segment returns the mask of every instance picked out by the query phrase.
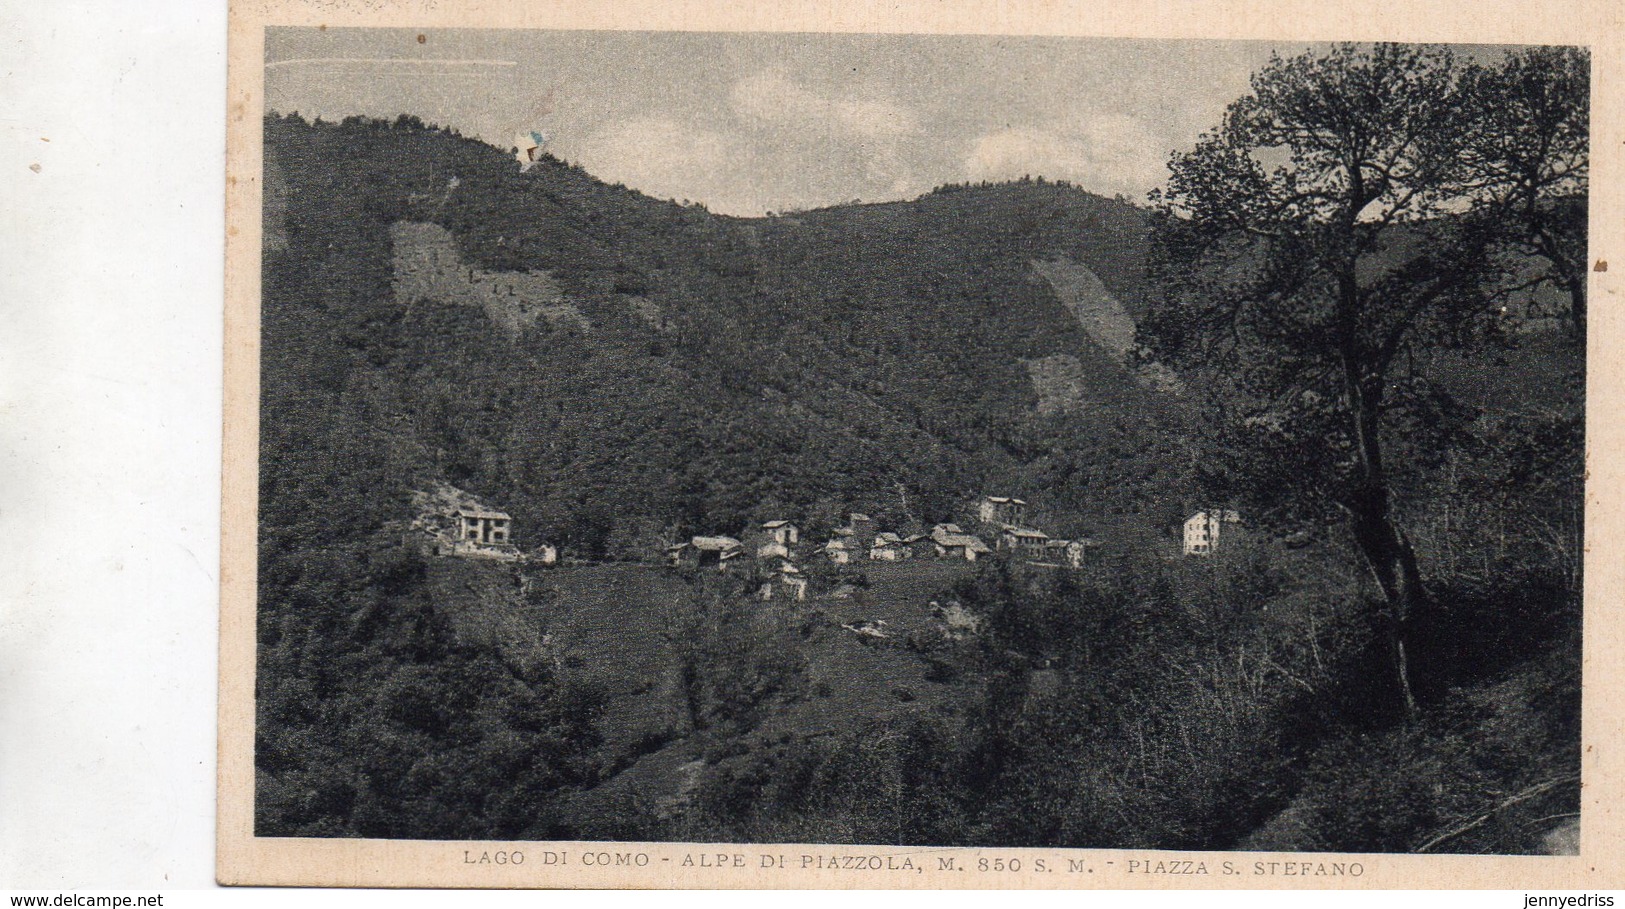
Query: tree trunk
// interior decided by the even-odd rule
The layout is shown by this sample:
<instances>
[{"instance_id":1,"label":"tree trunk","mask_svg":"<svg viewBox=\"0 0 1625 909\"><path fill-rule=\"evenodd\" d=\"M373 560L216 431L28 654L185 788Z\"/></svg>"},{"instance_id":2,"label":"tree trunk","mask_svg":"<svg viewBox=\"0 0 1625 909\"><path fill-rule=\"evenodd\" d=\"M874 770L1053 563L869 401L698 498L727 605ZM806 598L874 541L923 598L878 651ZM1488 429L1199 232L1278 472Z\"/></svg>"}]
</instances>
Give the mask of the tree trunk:
<instances>
[{"instance_id":1,"label":"tree trunk","mask_svg":"<svg viewBox=\"0 0 1625 909\"><path fill-rule=\"evenodd\" d=\"M1407 713L1415 712L1416 704L1410 681L1407 646L1410 620L1423 604L1425 595L1415 554L1410 542L1388 513L1386 490L1362 490L1350 499L1348 506L1352 516L1354 536L1382 591L1386 603L1377 625L1386 639L1392 671Z\"/></svg>"},{"instance_id":2,"label":"tree trunk","mask_svg":"<svg viewBox=\"0 0 1625 909\"><path fill-rule=\"evenodd\" d=\"M1586 278L1583 270L1579 271L1568 271L1565 275L1565 283L1570 299L1570 315L1576 336L1583 342L1586 336Z\"/></svg>"},{"instance_id":3,"label":"tree trunk","mask_svg":"<svg viewBox=\"0 0 1625 909\"><path fill-rule=\"evenodd\" d=\"M1356 458L1354 481L1343 502L1351 517L1354 537L1377 581L1386 603L1377 623L1387 645L1391 670L1407 715L1416 712L1416 703L1410 681L1407 646L1411 618L1424 604L1425 594L1415 553L1409 539L1393 520L1381 449L1379 430L1383 385L1360 374L1356 360L1345 361L1346 389L1353 423Z\"/></svg>"},{"instance_id":4,"label":"tree trunk","mask_svg":"<svg viewBox=\"0 0 1625 909\"><path fill-rule=\"evenodd\" d=\"M1583 247L1577 254L1567 248L1556 231L1537 220L1531 229L1533 236L1533 251L1547 259L1556 273L1556 281L1570 298L1569 316L1576 336L1583 344L1586 334L1587 302L1587 281L1585 253Z\"/></svg>"}]
</instances>

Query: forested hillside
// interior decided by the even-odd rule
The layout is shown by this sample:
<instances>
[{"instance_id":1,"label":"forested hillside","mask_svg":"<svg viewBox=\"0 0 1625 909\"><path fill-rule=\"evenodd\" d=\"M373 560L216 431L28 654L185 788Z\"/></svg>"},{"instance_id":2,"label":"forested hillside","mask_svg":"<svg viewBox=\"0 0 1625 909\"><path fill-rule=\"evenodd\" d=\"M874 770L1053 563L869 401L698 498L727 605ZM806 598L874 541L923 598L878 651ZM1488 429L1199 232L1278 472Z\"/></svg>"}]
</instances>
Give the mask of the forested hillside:
<instances>
[{"instance_id":1,"label":"forested hillside","mask_svg":"<svg viewBox=\"0 0 1625 909\"><path fill-rule=\"evenodd\" d=\"M1139 362L1131 330L1169 312L1152 284L1149 211L1044 180L943 187L919 199L736 219L610 185L551 157L522 173L509 153L412 119L324 123L274 115L265 121L265 250L262 297L257 830L264 835L592 838L1207 848L1414 849L1533 851L1577 796L1579 512L1584 356L1567 332L1494 332L1412 355L1430 397L1392 447L1394 495L1441 608L1418 623L1412 656L1420 714L1407 719L1367 697L1378 636L1364 616L1380 596L1346 528L1287 487L1244 495L1246 472L1280 470L1294 451L1238 459L1201 401L1212 375ZM960 520L976 494L1020 494L1049 533L1099 539L1103 555L1077 572L1032 568L1000 556L978 565L828 566L810 603L759 603L744 582L656 568L665 543L790 518L814 541L858 510L889 526ZM402 539L416 493L446 482L512 514L518 546L558 543L568 568L448 565ZM1248 543L1208 562L1177 559L1179 522L1219 498L1248 509ZM1494 792L1508 796L1555 781L1518 810L1452 835ZM975 619L973 632L943 620L942 602ZM852 629L878 620L891 631L865 637Z\"/></svg>"},{"instance_id":2,"label":"forested hillside","mask_svg":"<svg viewBox=\"0 0 1625 909\"><path fill-rule=\"evenodd\" d=\"M1114 445L1146 445L1141 471L1180 471L1145 428L1170 409L1096 344L1032 265L1062 257L1090 269L1130 310L1143 306L1144 217L1135 209L1069 187L1031 183L945 189L914 202L839 208L757 220L728 219L603 184L551 159L522 175L499 150L407 121L315 125L276 117L267 122L268 224L264 319L268 467L274 473L282 394L334 394L348 411L287 421L289 432L319 431L310 419L342 421L343 434L374 434L396 477L441 476L507 504L528 538L554 540L581 558L643 558L682 533L736 529L748 519L861 507L901 515L903 503L922 520L946 519L984 487L1029 490L1064 523L1080 524L1104 506L1083 487L1107 481L1076 439L1116 434ZM440 224L454 237L464 264L497 274L545 269L585 320L537 323L510 337L476 310L399 300L391 287L391 226L405 221ZM1040 416L1025 361L1060 356L1076 376L1067 417Z\"/></svg>"}]
</instances>

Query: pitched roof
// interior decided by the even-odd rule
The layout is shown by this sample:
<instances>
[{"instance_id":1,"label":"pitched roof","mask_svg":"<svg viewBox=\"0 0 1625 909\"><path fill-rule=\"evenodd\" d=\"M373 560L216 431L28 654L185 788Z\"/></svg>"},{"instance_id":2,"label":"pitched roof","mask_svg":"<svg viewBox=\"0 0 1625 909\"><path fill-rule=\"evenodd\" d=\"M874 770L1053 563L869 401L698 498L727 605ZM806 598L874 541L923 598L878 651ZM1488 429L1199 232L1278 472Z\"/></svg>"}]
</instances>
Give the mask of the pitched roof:
<instances>
[{"instance_id":1,"label":"pitched roof","mask_svg":"<svg viewBox=\"0 0 1625 909\"><path fill-rule=\"evenodd\" d=\"M997 504L1008 504L1025 505L1028 503L1020 498L993 496L984 496L984 500Z\"/></svg>"},{"instance_id":2,"label":"pitched roof","mask_svg":"<svg viewBox=\"0 0 1625 909\"><path fill-rule=\"evenodd\" d=\"M773 529L791 524L791 522L787 520L774 520L763 523L761 526L766 529Z\"/></svg>"},{"instance_id":3,"label":"pitched roof","mask_svg":"<svg viewBox=\"0 0 1625 909\"><path fill-rule=\"evenodd\" d=\"M939 529L932 533L933 541L946 548L952 548L965 547L977 552L986 552L991 551L981 539L973 535L949 532Z\"/></svg>"},{"instance_id":4,"label":"pitched roof","mask_svg":"<svg viewBox=\"0 0 1625 909\"><path fill-rule=\"evenodd\" d=\"M1045 540L1049 539L1048 535L1040 531L1034 529L1009 527L1002 532L1013 537L1028 539L1040 539Z\"/></svg>"},{"instance_id":5,"label":"pitched roof","mask_svg":"<svg viewBox=\"0 0 1625 909\"><path fill-rule=\"evenodd\" d=\"M743 547L742 543L735 538L724 536L694 536L691 543L697 549L709 551L724 551Z\"/></svg>"},{"instance_id":6,"label":"pitched roof","mask_svg":"<svg viewBox=\"0 0 1625 909\"><path fill-rule=\"evenodd\" d=\"M870 522L873 520L869 515L862 513L850 513L850 522L855 523L861 521L866 522Z\"/></svg>"},{"instance_id":7,"label":"pitched roof","mask_svg":"<svg viewBox=\"0 0 1625 909\"><path fill-rule=\"evenodd\" d=\"M898 534L891 532L883 532L876 535L875 542L878 545L883 545L898 544L902 542L902 538Z\"/></svg>"},{"instance_id":8,"label":"pitched roof","mask_svg":"<svg viewBox=\"0 0 1625 909\"><path fill-rule=\"evenodd\" d=\"M959 525L952 523L942 523L934 526L932 532L933 536L939 530L957 534L963 532Z\"/></svg>"}]
</instances>

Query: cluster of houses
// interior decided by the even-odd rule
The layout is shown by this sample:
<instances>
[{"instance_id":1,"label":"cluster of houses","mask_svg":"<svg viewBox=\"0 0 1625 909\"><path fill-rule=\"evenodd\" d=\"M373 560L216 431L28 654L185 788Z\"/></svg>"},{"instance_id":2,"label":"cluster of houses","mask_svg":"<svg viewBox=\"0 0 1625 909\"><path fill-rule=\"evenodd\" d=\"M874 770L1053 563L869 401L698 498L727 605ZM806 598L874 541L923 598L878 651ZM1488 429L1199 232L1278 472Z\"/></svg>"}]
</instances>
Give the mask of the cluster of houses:
<instances>
[{"instance_id":1,"label":"cluster of houses","mask_svg":"<svg viewBox=\"0 0 1625 909\"><path fill-rule=\"evenodd\" d=\"M760 593L763 599L770 599L780 591L796 600L806 599L808 582L802 570L795 562L795 553L800 541L800 529L787 519L764 522L746 535L746 540L728 536L693 536L689 542L673 544L665 549L668 563L674 567L708 568L713 567L725 571L734 570L753 563L763 578Z\"/></svg>"},{"instance_id":2,"label":"cluster of houses","mask_svg":"<svg viewBox=\"0 0 1625 909\"><path fill-rule=\"evenodd\" d=\"M847 525L838 529L822 550L831 562L844 564L863 559L894 562L915 558L931 558L973 561L999 550L1006 550L1028 561L1080 567L1095 542L1085 539L1070 540L1050 537L1042 531L1026 526L1026 501L1013 497L985 496L977 501L976 513L979 526L973 533L954 523L939 523L926 532L902 533L878 530L869 515L852 513ZM991 547L984 538L984 534L994 542Z\"/></svg>"},{"instance_id":3,"label":"cluster of houses","mask_svg":"<svg viewBox=\"0 0 1625 909\"><path fill-rule=\"evenodd\" d=\"M796 599L805 599L807 579L796 561L798 553L819 557L839 566L865 561L894 563L914 559L932 559L974 561L1001 550L1032 563L1081 568L1096 545L1092 540L1054 538L1025 524L1027 503L1017 497L983 496L976 504L977 528L971 532L954 523L940 523L930 528L905 531L883 530L874 519L865 513L851 512L845 525L835 529L830 539L810 552L801 543L801 528L787 520L768 521L738 536L699 536L666 547L667 562L674 567L733 569L751 564L764 579L760 592L765 600L782 591Z\"/></svg>"},{"instance_id":4,"label":"cluster of houses","mask_svg":"<svg viewBox=\"0 0 1625 909\"><path fill-rule=\"evenodd\" d=\"M727 571L748 567L764 580L760 592L765 600L781 592L795 599L805 599L808 583L797 556L821 557L838 566L866 561L895 563L915 559L975 561L1001 550L1032 564L1081 568L1098 544L1093 540L1053 538L1027 524L1027 502L1016 497L984 496L976 502L974 533L954 523L938 523L928 530L883 531L871 516L853 511L826 543L809 550L802 545L801 528L789 520L773 520L757 525L738 537L700 535L665 548L666 561L673 567L712 568ZM511 516L464 500L434 516L420 517L416 530L427 535L438 555L555 565L559 556L556 547L545 543L524 554L512 542ZM1232 509L1206 509L1191 515L1183 524L1182 551L1186 556L1208 556L1239 533L1240 515Z\"/></svg>"}]
</instances>

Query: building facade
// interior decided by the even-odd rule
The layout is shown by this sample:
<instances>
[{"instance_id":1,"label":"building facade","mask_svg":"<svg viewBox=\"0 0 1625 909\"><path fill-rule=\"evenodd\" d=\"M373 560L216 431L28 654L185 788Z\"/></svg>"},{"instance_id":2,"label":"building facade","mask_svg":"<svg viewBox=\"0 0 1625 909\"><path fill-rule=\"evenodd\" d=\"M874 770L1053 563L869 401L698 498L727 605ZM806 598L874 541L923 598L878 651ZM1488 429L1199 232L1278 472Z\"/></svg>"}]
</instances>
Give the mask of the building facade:
<instances>
[{"instance_id":1,"label":"building facade","mask_svg":"<svg viewBox=\"0 0 1625 909\"><path fill-rule=\"evenodd\" d=\"M1040 531L1027 528L1009 527L1000 533L997 543L999 549L1010 551L1028 559L1041 559L1045 556L1049 537Z\"/></svg>"},{"instance_id":2,"label":"building facade","mask_svg":"<svg viewBox=\"0 0 1625 909\"><path fill-rule=\"evenodd\" d=\"M1020 525L1026 518L1027 502L1018 498L995 496L984 496L977 502L977 516L980 523L992 525Z\"/></svg>"},{"instance_id":3,"label":"building facade","mask_svg":"<svg viewBox=\"0 0 1625 909\"><path fill-rule=\"evenodd\" d=\"M1197 511L1184 522L1182 543L1184 555L1207 556L1218 550L1222 536L1233 536L1240 523L1240 516L1236 511L1225 509Z\"/></svg>"}]
</instances>

